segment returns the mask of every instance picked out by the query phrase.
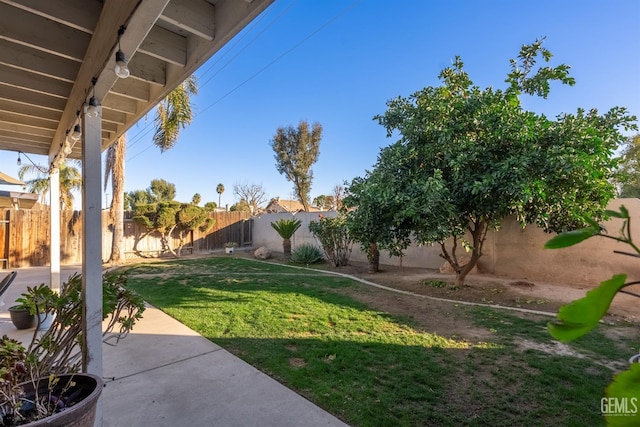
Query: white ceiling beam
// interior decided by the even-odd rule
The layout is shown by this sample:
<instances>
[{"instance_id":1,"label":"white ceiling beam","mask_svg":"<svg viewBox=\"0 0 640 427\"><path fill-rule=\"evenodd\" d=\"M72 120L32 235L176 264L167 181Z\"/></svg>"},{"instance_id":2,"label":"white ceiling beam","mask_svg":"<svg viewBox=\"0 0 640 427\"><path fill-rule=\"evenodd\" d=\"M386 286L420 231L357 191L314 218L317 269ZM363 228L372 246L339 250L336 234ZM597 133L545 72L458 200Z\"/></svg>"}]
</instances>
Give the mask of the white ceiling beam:
<instances>
[{"instance_id":1,"label":"white ceiling beam","mask_svg":"<svg viewBox=\"0 0 640 427\"><path fill-rule=\"evenodd\" d=\"M124 113L107 109L103 109L102 113L102 117L103 121L115 123L119 125L125 124L127 121L127 115Z\"/></svg>"},{"instance_id":2,"label":"white ceiling beam","mask_svg":"<svg viewBox=\"0 0 640 427\"><path fill-rule=\"evenodd\" d=\"M4 24L0 30L0 38L8 40L68 59L80 62L83 58L91 36L84 32L71 28L59 23L0 2L0 15L5 17Z\"/></svg>"},{"instance_id":3,"label":"white ceiling beam","mask_svg":"<svg viewBox=\"0 0 640 427\"><path fill-rule=\"evenodd\" d=\"M141 80L155 85L164 86L166 85L166 63L161 60L139 52L129 61L128 65L131 73L130 78Z\"/></svg>"},{"instance_id":4,"label":"white ceiling beam","mask_svg":"<svg viewBox=\"0 0 640 427\"><path fill-rule=\"evenodd\" d=\"M32 13L36 14L81 31L91 34L97 23L102 7L102 1L98 0L22 0L18 1L8 0L2 0L2 2Z\"/></svg>"},{"instance_id":5,"label":"white ceiling beam","mask_svg":"<svg viewBox=\"0 0 640 427\"><path fill-rule=\"evenodd\" d=\"M120 79L112 87L111 91L119 95L144 102L148 102L150 98L149 85L147 82L132 78Z\"/></svg>"},{"instance_id":6,"label":"white ceiling beam","mask_svg":"<svg viewBox=\"0 0 640 427\"><path fill-rule=\"evenodd\" d=\"M41 119L37 119L23 116L15 114L8 112L0 111L0 122L8 124L14 124L30 128L38 128L50 130L55 129L56 125L50 121Z\"/></svg>"},{"instance_id":7,"label":"white ceiling beam","mask_svg":"<svg viewBox=\"0 0 640 427\"><path fill-rule=\"evenodd\" d=\"M6 85L62 98L66 98L73 85L67 82L38 75L20 70L0 64L0 76L2 76L2 83Z\"/></svg>"},{"instance_id":8,"label":"white ceiling beam","mask_svg":"<svg viewBox=\"0 0 640 427\"><path fill-rule=\"evenodd\" d=\"M204 0L173 0L167 6L161 15L160 19L198 36L208 41L213 41L215 33L215 6Z\"/></svg>"},{"instance_id":9,"label":"white ceiling beam","mask_svg":"<svg viewBox=\"0 0 640 427\"><path fill-rule=\"evenodd\" d=\"M187 49L187 39L177 34L157 26L154 26L138 49L138 53L144 53L148 55L174 64L180 66L186 65Z\"/></svg>"},{"instance_id":10,"label":"white ceiling beam","mask_svg":"<svg viewBox=\"0 0 640 427\"><path fill-rule=\"evenodd\" d=\"M11 42L0 38L0 63L9 66L22 70L35 73L73 83L80 67L82 67L77 62L66 59L44 52Z\"/></svg>"},{"instance_id":11,"label":"white ceiling beam","mask_svg":"<svg viewBox=\"0 0 640 427\"><path fill-rule=\"evenodd\" d=\"M0 143L4 150L13 151L19 151L26 152L31 154L35 154L46 155L48 152L50 143L45 144L27 139L22 140L10 137L4 137L0 134Z\"/></svg>"},{"instance_id":12,"label":"white ceiling beam","mask_svg":"<svg viewBox=\"0 0 640 427\"><path fill-rule=\"evenodd\" d=\"M57 97L52 97L44 94L10 86L4 86L0 80L0 90L2 98L14 102L53 110L58 112L63 110L65 106L65 100Z\"/></svg>"},{"instance_id":13,"label":"white ceiling beam","mask_svg":"<svg viewBox=\"0 0 640 427\"><path fill-rule=\"evenodd\" d=\"M43 144L50 144L53 133L54 132L50 132L51 136L47 135L43 136L32 133L25 133L22 128L17 132L12 131L4 129L5 123L0 122L0 134L4 137L10 137L10 138L23 140L42 143Z\"/></svg>"},{"instance_id":14,"label":"white ceiling beam","mask_svg":"<svg viewBox=\"0 0 640 427\"><path fill-rule=\"evenodd\" d=\"M104 108L117 111L133 115L137 113L138 109L138 105L137 101L124 97L118 95L111 92L107 96L102 102L103 109Z\"/></svg>"},{"instance_id":15,"label":"white ceiling beam","mask_svg":"<svg viewBox=\"0 0 640 427\"><path fill-rule=\"evenodd\" d=\"M3 99L3 92L0 92L0 111L11 112L29 117L35 117L50 120L56 124L59 120L62 111L58 111L41 108L39 106L20 104L7 99Z\"/></svg>"},{"instance_id":16,"label":"white ceiling beam","mask_svg":"<svg viewBox=\"0 0 640 427\"><path fill-rule=\"evenodd\" d=\"M10 132L20 133L31 136L36 136L46 138L50 141L55 131L51 129L47 129L28 127L19 125L11 123L4 122L0 122L0 133L4 134L8 134Z\"/></svg>"}]
</instances>

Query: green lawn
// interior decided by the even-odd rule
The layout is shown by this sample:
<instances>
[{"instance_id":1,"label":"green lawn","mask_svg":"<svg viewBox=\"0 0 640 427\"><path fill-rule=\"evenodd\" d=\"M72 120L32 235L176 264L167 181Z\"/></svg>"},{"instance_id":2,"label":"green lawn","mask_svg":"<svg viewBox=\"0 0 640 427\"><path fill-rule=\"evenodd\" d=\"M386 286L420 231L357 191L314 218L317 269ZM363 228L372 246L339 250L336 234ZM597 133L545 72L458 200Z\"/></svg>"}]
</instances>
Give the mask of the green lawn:
<instances>
[{"instance_id":1,"label":"green lawn","mask_svg":"<svg viewBox=\"0 0 640 427\"><path fill-rule=\"evenodd\" d=\"M488 341L474 342L429 333L418 327L411 318L392 316L369 307L346 295L366 286L345 278L234 257L211 257L131 266L129 286L140 293L146 300L204 336L300 393L353 426L491 425L496 426L533 425L595 426L604 424L600 411L600 399L614 372L606 363L620 360L634 352L630 340L607 337L603 328L571 345L581 356L557 355L544 350L555 344L544 328L548 318L517 315L488 309L451 305L449 312L468 322L470 326L490 331Z\"/></svg>"}]
</instances>

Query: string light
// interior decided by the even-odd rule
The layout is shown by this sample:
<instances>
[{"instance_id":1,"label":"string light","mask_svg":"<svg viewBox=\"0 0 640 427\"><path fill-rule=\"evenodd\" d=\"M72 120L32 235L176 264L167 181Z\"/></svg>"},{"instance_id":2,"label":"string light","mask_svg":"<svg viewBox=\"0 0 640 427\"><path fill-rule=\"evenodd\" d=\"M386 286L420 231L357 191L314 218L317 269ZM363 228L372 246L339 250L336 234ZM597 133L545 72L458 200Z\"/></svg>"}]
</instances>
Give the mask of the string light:
<instances>
[{"instance_id":1,"label":"string light","mask_svg":"<svg viewBox=\"0 0 640 427\"><path fill-rule=\"evenodd\" d=\"M115 57L116 63L114 71L116 75L120 78L125 78L129 77L130 73L125 53L121 49L120 43L120 39L126 29L126 26L121 26L118 32L118 50Z\"/></svg>"}]
</instances>

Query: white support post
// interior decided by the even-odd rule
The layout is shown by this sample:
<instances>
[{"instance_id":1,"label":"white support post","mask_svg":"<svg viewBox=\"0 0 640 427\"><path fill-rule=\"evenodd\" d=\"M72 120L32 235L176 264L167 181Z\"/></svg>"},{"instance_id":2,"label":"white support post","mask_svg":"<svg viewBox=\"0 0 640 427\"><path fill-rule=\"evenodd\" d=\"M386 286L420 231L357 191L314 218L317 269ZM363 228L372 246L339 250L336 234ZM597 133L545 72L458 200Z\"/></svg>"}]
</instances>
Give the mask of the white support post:
<instances>
[{"instance_id":1,"label":"white support post","mask_svg":"<svg viewBox=\"0 0 640 427\"><path fill-rule=\"evenodd\" d=\"M50 288L59 293L61 280L60 275L60 234L61 230L60 223L60 176L59 169L56 167L51 170L49 177L50 209Z\"/></svg>"},{"instance_id":2,"label":"white support post","mask_svg":"<svg viewBox=\"0 0 640 427\"><path fill-rule=\"evenodd\" d=\"M82 168L83 178L82 198L83 234L83 271L82 284L83 310L83 371L102 377L103 373L102 340L102 270L101 177L101 107L97 117L87 117L86 108L83 115L82 134L83 160ZM99 400L96 417L96 426L100 426L102 422L101 402Z\"/></svg>"}]
</instances>

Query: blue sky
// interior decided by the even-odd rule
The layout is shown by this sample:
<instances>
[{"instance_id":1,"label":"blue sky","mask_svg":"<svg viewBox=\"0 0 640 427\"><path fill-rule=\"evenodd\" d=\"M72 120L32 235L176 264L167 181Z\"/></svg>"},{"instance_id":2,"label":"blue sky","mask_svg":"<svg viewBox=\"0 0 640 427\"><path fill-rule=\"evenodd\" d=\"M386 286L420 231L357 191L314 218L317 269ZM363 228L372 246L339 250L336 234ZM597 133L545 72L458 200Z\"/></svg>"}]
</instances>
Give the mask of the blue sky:
<instances>
[{"instance_id":1,"label":"blue sky","mask_svg":"<svg viewBox=\"0 0 640 427\"><path fill-rule=\"evenodd\" d=\"M523 103L528 109L551 116L564 112L574 113L577 108L596 108L603 113L613 106L624 106L640 117L640 0L594 0L484 1L364 0L353 2L342 0L278 0L198 71L200 91L194 100L196 116L191 126L183 131L175 148L162 153L150 143L153 131L152 115L129 131L126 169L126 191L145 189L153 178L162 178L177 185L177 200L189 201L194 193L201 193L203 202L217 201L216 184L225 184L222 205L234 203L233 184L261 184L268 197L292 198L292 186L276 169L270 142L278 127L298 124L300 119L321 123L324 129L318 162L314 165L311 197L332 192L333 187L362 174L375 163L379 149L393 142L372 117L385 112L387 101L398 96L406 96L426 86L440 85L437 75L459 54L475 85L503 88L510 58L515 58L521 45L546 35L546 47L555 55L552 64L568 63L577 82L573 87L554 85L548 100L528 99ZM15 153L1 153L0 170L16 177Z\"/></svg>"}]
</instances>

